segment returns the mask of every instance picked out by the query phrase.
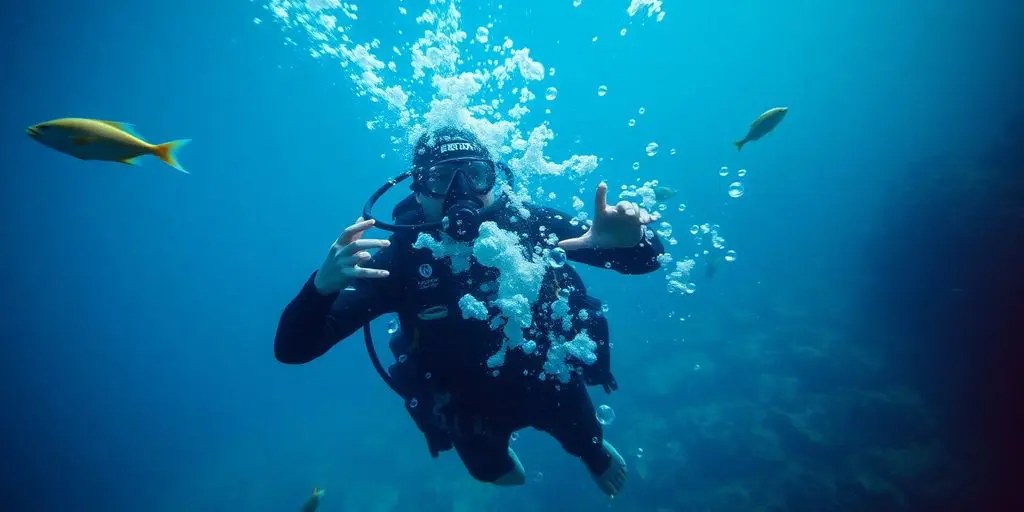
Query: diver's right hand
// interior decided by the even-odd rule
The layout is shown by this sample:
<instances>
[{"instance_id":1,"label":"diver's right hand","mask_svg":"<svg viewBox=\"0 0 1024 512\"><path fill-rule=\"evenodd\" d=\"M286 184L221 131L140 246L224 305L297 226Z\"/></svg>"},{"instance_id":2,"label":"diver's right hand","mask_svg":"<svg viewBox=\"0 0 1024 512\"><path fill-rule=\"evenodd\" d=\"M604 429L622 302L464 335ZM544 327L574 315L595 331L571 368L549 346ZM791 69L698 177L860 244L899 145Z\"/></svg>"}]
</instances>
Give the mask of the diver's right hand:
<instances>
[{"instance_id":1,"label":"diver's right hand","mask_svg":"<svg viewBox=\"0 0 1024 512\"><path fill-rule=\"evenodd\" d=\"M372 220L363 220L361 216L356 223L346 228L332 245L326 258L314 278L314 285L320 294L327 295L338 292L346 286L351 280L363 278L383 278L389 275L389 271L365 268L358 266L371 258L366 249L389 247L390 240L368 239L362 239L363 234L376 222Z\"/></svg>"}]
</instances>

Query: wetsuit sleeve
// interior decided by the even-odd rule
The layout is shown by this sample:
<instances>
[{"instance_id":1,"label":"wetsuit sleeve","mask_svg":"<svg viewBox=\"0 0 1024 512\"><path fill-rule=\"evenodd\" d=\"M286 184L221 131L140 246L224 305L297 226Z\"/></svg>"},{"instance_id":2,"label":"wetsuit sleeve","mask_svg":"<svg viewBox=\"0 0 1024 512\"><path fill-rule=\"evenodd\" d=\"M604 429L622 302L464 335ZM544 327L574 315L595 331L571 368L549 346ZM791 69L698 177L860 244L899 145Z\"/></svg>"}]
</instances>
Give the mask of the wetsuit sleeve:
<instances>
[{"instance_id":1,"label":"wetsuit sleeve","mask_svg":"<svg viewBox=\"0 0 1024 512\"><path fill-rule=\"evenodd\" d=\"M582 249L566 252L569 260L588 265L611 269L622 274L645 274L657 270L660 266L658 256L664 253L664 248L656 233L651 232L649 237L645 236L636 246L628 248L602 249ZM580 222L574 225L569 221L574 216L549 208L533 208L531 214L536 216L540 224L557 237L559 241L582 236L586 230Z\"/></svg>"},{"instance_id":2,"label":"wetsuit sleeve","mask_svg":"<svg viewBox=\"0 0 1024 512\"><path fill-rule=\"evenodd\" d=\"M319 357L340 341L350 336L364 324L386 313L394 311L395 283L396 277L391 268L392 247L379 250L363 267L392 271L390 277L361 279L352 282L349 289L323 296L314 286L315 271L307 280L298 294L286 307L279 321L274 347L276 360L288 364L303 364Z\"/></svg>"}]
</instances>

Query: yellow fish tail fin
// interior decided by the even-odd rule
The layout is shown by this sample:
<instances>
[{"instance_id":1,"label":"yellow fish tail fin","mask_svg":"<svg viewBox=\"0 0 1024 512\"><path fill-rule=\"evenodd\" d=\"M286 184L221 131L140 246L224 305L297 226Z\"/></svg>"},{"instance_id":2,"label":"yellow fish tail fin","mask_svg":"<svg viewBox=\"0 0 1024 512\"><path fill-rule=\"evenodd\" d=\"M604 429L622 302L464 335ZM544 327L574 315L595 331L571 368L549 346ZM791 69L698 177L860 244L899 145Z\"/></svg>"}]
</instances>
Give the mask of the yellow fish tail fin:
<instances>
[{"instance_id":1,"label":"yellow fish tail fin","mask_svg":"<svg viewBox=\"0 0 1024 512\"><path fill-rule=\"evenodd\" d=\"M191 140L189 139L183 139L164 143L155 146L155 155L160 158L163 162L180 171L189 174L179 163L176 158L176 153Z\"/></svg>"},{"instance_id":2,"label":"yellow fish tail fin","mask_svg":"<svg viewBox=\"0 0 1024 512\"><path fill-rule=\"evenodd\" d=\"M737 151L741 151L743 146L746 142L746 140L738 140L733 143L737 147Z\"/></svg>"}]
</instances>

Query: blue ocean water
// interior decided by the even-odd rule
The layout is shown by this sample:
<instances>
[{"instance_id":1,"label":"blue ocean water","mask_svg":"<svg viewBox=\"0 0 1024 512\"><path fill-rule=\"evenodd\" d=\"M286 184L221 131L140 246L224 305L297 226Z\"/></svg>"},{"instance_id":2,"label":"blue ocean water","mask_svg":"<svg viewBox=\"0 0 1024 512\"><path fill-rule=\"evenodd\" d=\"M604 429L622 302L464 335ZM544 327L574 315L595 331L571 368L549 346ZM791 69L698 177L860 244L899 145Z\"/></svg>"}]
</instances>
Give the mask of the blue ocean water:
<instances>
[{"instance_id":1,"label":"blue ocean water","mask_svg":"<svg viewBox=\"0 0 1024 512\"><path fill-rule=\"evenodd\" d=\"M304 33L283 30L261 2L72 2L42 0L10 6L0 25L9 44L4 56L2 137L3 339L3 510L296 511L315 484L327 489L321 511L460 510L921 510L930 503L977 504L969 457L946 429L964 356L895 320L916 307L884 293L889 272L900 275L925 253L904 251L918 237L943 243L941 234L917 231L891 212L956 183L934 159L967 160L1008 135L1020 118L1021 7L1005 2L882 2L833 3L665 2L665 19L626 14L627 1L487 2L460 2L464 31L493 22L492 37L509 36L556 73L543 79L523 132L547 119L557 135L544 152L555 161L592 153L604 159L588 181L548 180L542 185L558 197L545 203L570 211L573 194L589 205L598 179L617 187L653 179L678 189L685 211L668 208L677 260L699 252L689 226L714 223L738 257L709 280L699 257L692 295L666 293L666 272L634 277L581 267L593 295L608 302L619 393L592 396L617 412L606 434L630 460L628 490L611 503L597 491L581 465L544 434L523 431L514 444L532 480L523 489L494 489L473 481L452 452L432 460L415 426L369 364L358 334L312 364L294 367L275 362L271 346L280 312L319 263L337 233L356 218L370 192L407 165L408 147L388 140L401 130L366 129L384 108L356 92L337 60L310 57ZM191 137L179 158L192 175L182 175L151 158L138 167L80 161L47 149L23 135L26 126L66 115L131 122L151 142ZM382 39L382 51L423 34L412 20L429 2L383 0L359 4L358 40ZM737 152L732 144L765 109L782 105L791 110L777 131ZM743 181L742 198L727 195L732 182ZM554 102L541 97L549 85L559 90ZM653 158L643 150L653 140L661 148ZM941 282L943 268L921 279ZM386 318L373 331L383 337Z\"/></svg>"}]
</instances>

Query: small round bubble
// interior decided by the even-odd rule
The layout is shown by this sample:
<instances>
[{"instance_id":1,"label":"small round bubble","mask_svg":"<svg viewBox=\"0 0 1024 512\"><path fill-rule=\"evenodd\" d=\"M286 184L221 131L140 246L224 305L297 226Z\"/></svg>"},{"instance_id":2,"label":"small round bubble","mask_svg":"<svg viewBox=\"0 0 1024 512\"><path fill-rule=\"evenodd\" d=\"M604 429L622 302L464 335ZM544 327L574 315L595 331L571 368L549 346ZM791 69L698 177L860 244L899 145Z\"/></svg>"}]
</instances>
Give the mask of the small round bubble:
<instances>
[{"instance_id":1,"label":"small round bubble","mask_svg":"<svg viewBox=\"0 0 1024 512\"><path fill-rule=\"evenodd\" d=\"M743 177L747 174L747 170L745 169L739 169L737 172L737 176L739 177Z\"/></svg>"},{"instance_id":2,"label":"small round bubble","mask_svg":"<svg viewBox=\"0 0 1024 512\"><path fill-rule=\"evenodd\" d=\"M680 203L678 206L678 211L680 212L684 212L686 208L686 206L684 203Z\"/></svg>"},{"instance_id":3,"label":"small round bubble","mask_svg":"<svg viewBox=\"0 0 1024 512\"><path fill-rule=\"evenodd\" d=\"M744 193L744 189L743 185L739 182L733 182L729 187L728 191L728 195L732 198L737 198L741 197Z\"/></svg>"},{"instance_id":4,"label":"small round bubble","mask_svg":"<svg viewBox=\"0 0 1024 512\"><path fill-rule=\"evenodd\" d=\"M611 425L614 421L616 417L614 410L610 406L606 405L602 405L597 408L596 417L599 423L606 426Z\"/></svg>"},{"instance_id":5,"label":"small round bubble","mask_svg":"<svg viewBox=\"0 0 1024 512\"><path fill-rule=\"evenodd\" d=\"M543 481L544 477L543 473L539 471L536 471L531 478L534 483L539 483Z\"/></svg>"},{"instance_id":6,"label":"small round bubble","mask_svg":"<svg viewBox=\"0 0 1024 512\"><path fill-rule=\"evenodd\" d=\"M689 231L693 235L697 235L700 230L700 227L696 225L692 225Z\"/></svg>"},{"instance_id":7,"label":"small round bubble","mask_svg":"<svg viewBox=\"0 0 1024 512\"><path fill-rule=\"evenodd\" d=\"M389 321L387 329L388 334L395 334L398 330L399 328L397 320L393 319Z\"/></svg>"},{"instance_id":8,"label":"small round bubble","mask_svg":"<svg viewBox=\"0 0 1024 512\"><path fill-rule=\"evenodd\" d=\"M410 408L416 408L418 405L418 400L415 398L414 398L410 400L409 404Z\"/></svg>"},{"instance_id":9,"label":"small round bubble","mask_svg":"<svg viewBox=\"0 0 1024 512\"><path fill-rule=\"evenodd\" d=\"M622 28L619 33L620 33L620 36L625 36L627 32L627 30L626 28Z\"/></svg>"},{"instance_id":10,"label":"small round bubble","mask_svg":"<svg viewBox=\"0 0 1024 512\"><path fill-rule=\"evenodd\" d=\"M728 175L728 167L724 166L722 166L719 171L719 175L724 177Z\"/></svg>"},{"instance_id":11,"label":"small round bubble","mask_svg":"<svg viewBox=\"0 0 1024 512\"><path fill-rule=\"evenodd\" d=\"M631 118L630 120L629 118L628 125L630 127L634 127L636 123L636 120Z\"/></svg>"},{"instance_id":12,"label":"small round bubble","mask_svg":"<svg viewBox=\"0 0 1024 512\"><path fill-rule=\"evenodd\" d=\"M597 444L598 443L598 439L595 435L593 438L592 436L592 442L593 444Z\"/></svg>"},{"instance_id":13,"label":"small round bubble","mask_svg":"<svg viewBox=\"0 0 1024 512\"><path fill-rule=\"evenodd\" d=\"M607 93L608 88L604 85L600 85L597 92L598 96L605 96Z\"/></svg>"},{"instance_id":14,"label":"small round bubble","mask_svg":"<svg viewBox=\"0 0 1024 512\"><path fill-rule=\"evenodd\" d=\"M695 293L696 289L696 287L695 283L689 282L684 285L684 290L686 294L691 294Z\"/></svg>"},{"instance_id":15,"label":"small round bubble","mask_svg":"<svg viewBox=\"0 0 1024 512\"><path fill-rule=\"evenodd\" d=\"M656 155L660 146L655 142L650 142L645 149L647 155L652 157Z\"/></svg>"},{"instance_id":16,"label":"small round bubble","mask_svg":"<svg viewBox=\"0 0 1024 512\"><path fill-rule=\"evenodd\" d=\"M693 368L694 371L699 371L701 369L701 365L699 364L695 364Z\"/></svg>"},{"instance_id":17,"label":"small round bubble","mask_svg":"<svg viewBox=\"0 0 1024 512\"><path fill-rule=\"evenodd\" d=\"M482 26L477 28L475 37L478 42L483 43L487 43L489 38L489 31L486 27Z\"/></svg>"},{"instance_id":18,"label":"small round bubble","mask_svg":"<svg viewBox=\"0 0 1024 512\"><path fill-rule=\"evenodd\" d=\"M736 255L736 251L731 249L726 252L724 259L727 262L732 262L736 261L737 256Z\"/></svg>"},{"instance_id":19,"label":"small round bubble","mask_svg":"<svg viewBox=\"0 0 1024 512\"><path fill-rule=\"evenodd\" d=\"M609 310L609 306L606 304L602 304L601 307L601 311L605 313L607 313Z\"/></svg>"},{"instance_id":20,"label":"small round bubble","mask_svg":"<svg viewBox=\"0 0 1024 512\"><path fill-rule=\"evenodd\" d=\"M573 5L574 7L578 7L582 4L582 0L573 0Z\"/></svg>"},{"instance_id":21,"label":"small round bubble","mask_svg":"<svg viewBox=\"0 0 1024 512\"><path fill-rule=\"evenodd\" d=\"M432 374L430 372L426 372L428 373L425 373L424 378L428 380L432 378Z\"/></svg>"},{"instance_id":22,"label":"small round bubble","mask_svg":"<svg viewBox=\"0 0 1024 512\"><path fill-rule=\"evenodd\" d=\"M632 169L634 170L638 170L640 167L640 163L638 162L634 162L632 165Z\"/></svg>"},{"instance_id":23,"label":"small round bubble","mask_svg":"<svg viewBox=\"0 0 1024 512\"><path fill-rule=\"evenodd\" d=\"M518 432L513 432L510 436L510 440L511 442L515 442L519 437L519 436Z\"/></svg>"},{"instance_id":24,"label":"small round bubble","mask_svg":"<svg viewBox=\"0 0 1024 512\"><path fill-rule=\"evenodd\" d=\"M398 363L405 363L407 360L408 359L406 355L404 354L398 356Z\"/></svg>"},{"instance_id":25,"label":"small round bubble","mask_svg":"<svg viewBox=\"0 0 1024 512\"><path fill-rule=\"evenodd\" d=\"M640 107L638 110L638 114L640 115L644 115L646 111L647 110L643 107Z\"/></svg>"},{"instance_id":26,"label":"small round bubble","mask_svg":"<svg viewBox=\"0 0 1024 512\"><path fill-rule=\"evenodd\" d=\"M556 88L554 87L548 87L545 93L545 98L550 101L552 101L556 99L558 92Z\"/></svg>"},{"instance_id":27,"label":"small round bubble","mask_svg":"<svg viewBox=\"0 0 1024 512\"><path fill-rule=\"evenodd\" d=\"M644 456L644 452L643 448L637 448L636 453L636 457L639 458L643 458Z\"/></svg>"},{"instance_id":28,"label":"small round bubble","mask_svg":"<svg viewBox=\"0 0 1024 512\"><path fill-rule=\"evenodd\" d=\"M567 256L565 250L561 248L557 247L549 251L548 258L548 262L550 267L555 268L560 268L564 266L567 260Z\"/></svg>"},{"instance_id":29,"label":"small round bubble","mask_svg":"<svg viewBox=\"0 0 1024 512\"><path fill-rule=\"evenodd\" d=\"M675 148L671 148L673 149L670 149L670 155L675 155L677 154L677 150Z\"/></svg>"}]
</instances>

